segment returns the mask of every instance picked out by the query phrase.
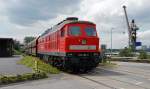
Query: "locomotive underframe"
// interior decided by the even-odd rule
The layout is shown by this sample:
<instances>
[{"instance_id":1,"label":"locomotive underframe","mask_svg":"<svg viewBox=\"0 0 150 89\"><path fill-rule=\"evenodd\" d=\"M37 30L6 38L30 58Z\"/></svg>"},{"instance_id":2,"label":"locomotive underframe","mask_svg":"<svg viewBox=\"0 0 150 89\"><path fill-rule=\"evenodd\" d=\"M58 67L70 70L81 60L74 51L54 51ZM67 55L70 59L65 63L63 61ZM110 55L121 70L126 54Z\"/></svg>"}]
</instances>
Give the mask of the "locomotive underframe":
<instances>
[{"instance_id":1,"label":"locomotive underframe","mask_svg":"<svg viewBox=\"0 0 150 89\"><path fill-rule=\"evenodd\" d=\"M68 69L74 71L78 71L82 70L83 71L87 71L92 69L96 67L101 61L100 53L93 52L89 52L85 53L81 52L82 53L66 53L66 54L62 56L58 55L57 56L55 55L41 54L37 54L38 58L39 57L48 63L59 68L67 69L68 71Z\"/></svg>"}]
</instances>

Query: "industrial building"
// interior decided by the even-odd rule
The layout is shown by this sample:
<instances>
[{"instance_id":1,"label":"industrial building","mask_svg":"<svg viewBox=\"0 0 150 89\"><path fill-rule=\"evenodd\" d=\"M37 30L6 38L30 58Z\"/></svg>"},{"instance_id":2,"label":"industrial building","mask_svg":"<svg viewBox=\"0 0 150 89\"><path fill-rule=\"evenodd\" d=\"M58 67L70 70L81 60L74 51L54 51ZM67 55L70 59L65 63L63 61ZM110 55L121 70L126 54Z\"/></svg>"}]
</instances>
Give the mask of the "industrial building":
<instances>
[{"instance_id":1,"label":"industrial building","mask_svg":"<svg viewBox=\"0 0 150 89\"><path fill-rule=\"evenodd\" d=\"M11 38L0 38L0 57L9 57L13 55L13 39Z\"/></svg>"}]
</instances>

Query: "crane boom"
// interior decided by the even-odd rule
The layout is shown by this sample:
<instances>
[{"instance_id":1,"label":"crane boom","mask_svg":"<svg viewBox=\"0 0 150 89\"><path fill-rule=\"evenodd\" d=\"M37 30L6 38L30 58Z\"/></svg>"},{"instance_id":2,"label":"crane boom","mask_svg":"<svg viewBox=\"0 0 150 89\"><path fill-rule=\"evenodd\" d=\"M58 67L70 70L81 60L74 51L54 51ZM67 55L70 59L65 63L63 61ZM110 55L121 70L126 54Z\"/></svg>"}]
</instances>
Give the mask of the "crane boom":
<instances>
[{"instance_id":1,"label":"crane boom","mask_svg":"<svg viewBox=\"0 0 150 89\"><path fill-rule=\"evenodd\" d=\"M126 10L126 6L123 6L124 11L126 20L127 25L128 29L129 42L128 44L130 48L131 42L131 28L130 27L128 18Z\"/></svg>"}]
</instances>

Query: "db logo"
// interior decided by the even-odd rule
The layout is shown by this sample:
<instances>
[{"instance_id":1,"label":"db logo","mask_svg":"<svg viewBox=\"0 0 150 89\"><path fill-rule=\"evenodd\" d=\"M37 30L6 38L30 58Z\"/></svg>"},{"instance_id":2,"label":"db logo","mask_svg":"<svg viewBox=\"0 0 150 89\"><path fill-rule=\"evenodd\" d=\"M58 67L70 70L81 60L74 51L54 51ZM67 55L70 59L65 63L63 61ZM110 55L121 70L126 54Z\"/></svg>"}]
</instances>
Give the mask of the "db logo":
<instances>
[{"instance_id":1,"label":"db logo","mask_svg":"<svg viewBox=\"0 0 150 89\"><path fill-rule=\"evenodd\" d=\"M84 38L82 41L82 44L86 44L87 42Z\"/></svg>"}]
</instances>

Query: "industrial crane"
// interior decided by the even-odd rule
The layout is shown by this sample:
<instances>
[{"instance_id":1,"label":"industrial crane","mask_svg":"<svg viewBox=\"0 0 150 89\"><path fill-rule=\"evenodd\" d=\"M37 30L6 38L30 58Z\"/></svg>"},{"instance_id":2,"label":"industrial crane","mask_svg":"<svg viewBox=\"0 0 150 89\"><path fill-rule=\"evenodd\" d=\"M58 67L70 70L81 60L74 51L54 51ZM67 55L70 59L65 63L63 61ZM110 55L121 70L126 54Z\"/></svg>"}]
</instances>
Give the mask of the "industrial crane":
<instances>
[{"instance_id":1,"label":"industrial crane","mask_svg":"<svg viewBox=\"0 0 150 89\"><path fill-rule=\"evenodd\" d=\"M126 6L123 6L124 11L127 25L128 29L128 37L129 35L128 44L130 49L131 47L132 51L136 51L136 45L137 41L136 43L137 35L137 30L139 29L135 23L134 19L133 18L130 24L128 18L128 17L126 9Z\"/></svg>"}]
</instances>

